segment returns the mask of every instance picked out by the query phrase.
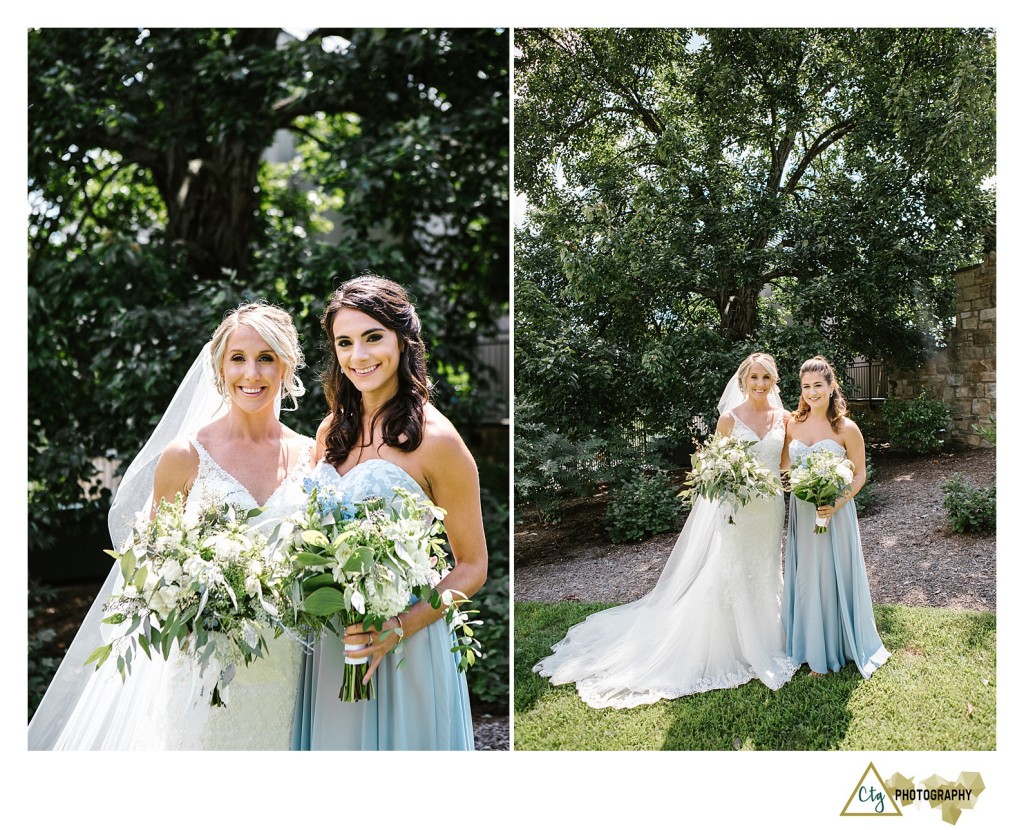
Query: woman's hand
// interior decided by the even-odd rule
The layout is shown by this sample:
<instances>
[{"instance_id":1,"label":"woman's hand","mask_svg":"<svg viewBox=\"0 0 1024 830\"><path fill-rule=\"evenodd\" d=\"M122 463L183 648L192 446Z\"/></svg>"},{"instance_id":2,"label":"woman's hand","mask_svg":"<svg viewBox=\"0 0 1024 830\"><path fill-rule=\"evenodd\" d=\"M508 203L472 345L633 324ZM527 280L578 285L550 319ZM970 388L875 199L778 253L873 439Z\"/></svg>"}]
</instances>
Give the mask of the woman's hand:
<instances>
[{"instance_id":1,"label":"woman's hand","mask_svg":"<svg viewBox=\"0 0 1024 830\"><path fill-rule=\"evenodd\" d=\"M836 505L826 505L817 508L816 514L819 519L825 519L826 521L825 527L826 527L837 510Z\"/></svg>"},{"instance_id":2,"label":"woman's hand","mask_svg":"<svg viewBox=\"0 0 1024 830\"><path fill-rule=\"evenodd\" d=\"M354 658L369 657L370 661L362 682L368 684L385 656L393 650L404 637L400 621L397 616L389 619L385 624L383 631L373 628L364 631L363 623L358 623L347 626L345 630L344 641L346 645L358 645L362 648L346 652L347 656Z\"/></svg>"}]
</instances>

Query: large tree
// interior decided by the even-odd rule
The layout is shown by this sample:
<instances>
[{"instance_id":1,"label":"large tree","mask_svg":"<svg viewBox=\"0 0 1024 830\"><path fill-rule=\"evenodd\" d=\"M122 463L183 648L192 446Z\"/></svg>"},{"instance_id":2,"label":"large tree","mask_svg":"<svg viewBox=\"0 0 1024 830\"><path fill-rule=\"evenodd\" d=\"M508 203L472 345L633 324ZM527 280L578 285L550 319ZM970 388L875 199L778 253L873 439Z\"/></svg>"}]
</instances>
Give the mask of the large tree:
<instances>
[{"instance_id":1,"label":"large tree","mask_svg":"<svg viewBox=\"0 0 1024 830\"><path fill-rule=\"evenodd\" d=\"M485 388L472 363L475 343L507 308L508 35L500 30L409 30L341 29L294 33L278 30L194 29L44 29L29 31L29 474L33 545L45 545L56 517L90 513L66 510L75 504L104 505L86 500L81 488L98 456L129 459L145 438L194 355L227 308L244 299L262 297L282 305L295 315L311 367L304 375L311 392L291 423L309 433L324 410L315 375L321 364L318 316L338 281L372 269L410 285L425 321L435 373L446 410L462 417ZM289 135L295 150L275 164L266 151Z\"/></svg>"},{"instance_id":2,"label":"large tree","mask_svg":"<svg viewBox=\"0 0 1024 830\"><path fill-rule=\"evenodd\" d=\"M543 464L549 435L557 433L584 451L592 435L613 443L644 430L667 438L663 446L677 449L714 422L716 394L745 352L767 348L779 359L786 402L795 406L798 361L820 351L841 362L859 353L911 366L941 339L952 312L954 269L978 260L994 223L995 41L990 31L906 29L613 30L517 29L515 187L529 199L526 220L516 234L516 363L522 470Z\"/></svg>"},{"instance_id":3,"label":"large tree","mask_svg":"<svg viewBox=\"0 0 1024 830\"><path fill-rule=\"evenodd\" d=\"M325 412L317 375L323 365L318 317L340 280L371 269L409 286L424 324L438 405L465 431L481 408L495 403L476 358L477 344L508 308L508 34L497 29L337 29L306 32L224 29L47 29L29 31L29 534L31 573L83 578L83 560L104 567L106 491L83 492L99 456L123 463L137 453L197 351L227 310L244 299L265 298L292 312L310 365L301 373L309 391L297 410L282 417L308 435ZM500 701L507 688L507 470L502 459L479 458L491 562L489 583L477 597L487 623L482 640L491 657L473 671L472 690L479 700Z\"/></svg>"},{"instance_id":4,"label":"large tree","mask_svg":"<svg viewBox=\"0 0 1024 830\"><path fill-rule=\"evenodd\" d=\"M228 270L243 276L249 272L260 211L260 171L264 153L280 129L297 131L327 142L337 161L353 163L351 150L329 142L340 134L310 128L312 123L336 116L357 127L341 134L350 141L358 135L388 143L383 134L401 122L406 141L426 141L420 161L436 169L431 175L411 176L420 186L438 176L455 178L462 167L452 162L474 154L490 160L485 172L502 164L502 132L489 105L504 97L501 59L507 38L500 32L459 31L315 30L303 38L274 29L75 30L49 29L29 33L29 176L47 206L34 242L37 256L56 230L92 213L96 200L110 197L105 175L88 199L81 193L107 165L99 151L117 154L118 167L131 166L154 186L164 213L161 234L168 244L182 246L190 266L202 279L217 280ZM412 226L422 222L422 194L403 213ZM400 171L412 165L391 147L397 183ZM379 187L369 187L379 205L392 203ZM471 175L459 181L479 193L481 184ZM477 118L477 135L462 134ZM451 162L437 173L439 160Z\"/></svg>"},{"instance_id":5,"label":"large tree","mask_svg":"<svg viewBox=\"0 0 1024 830\"><path fill-rule=\"evenodd\" d=\"M718 329L736 342L758 337L763 296L770 291L792 321L817 329L843 353L860 352L911 363L920 359L929 331L950 311L952 270L978 257L985 227L993 221L993 197L983 186L995 169L995 41L990 31L946 29L573 30L517 29L516 186L532 203L530 232L558 249L565 292L600 332L631 332L632 342L713 318Z\"/></svg>"}]
</instances>

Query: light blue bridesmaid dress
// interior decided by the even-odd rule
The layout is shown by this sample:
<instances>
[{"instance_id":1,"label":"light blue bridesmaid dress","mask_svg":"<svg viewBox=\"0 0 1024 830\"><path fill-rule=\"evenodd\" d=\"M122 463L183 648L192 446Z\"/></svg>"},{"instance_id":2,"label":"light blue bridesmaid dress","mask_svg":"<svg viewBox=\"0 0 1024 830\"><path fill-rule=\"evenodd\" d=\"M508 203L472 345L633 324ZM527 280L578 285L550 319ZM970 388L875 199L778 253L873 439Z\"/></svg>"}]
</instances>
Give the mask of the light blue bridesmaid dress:
<instances>
[{"instance_id":1,"label":"light blue bridesmaid dress","mask_svg":"<svg viewBox=\"0 0 1024 830\"><path fill-rule=\"evenodd\" d=\"M841 669L848 661L854 661L862 676L867 678L890 657L876 630L854 502L849 500L833 515L824 534L814 534L816 511L814 505L791 496L786 551L782 614L787 636L787 653L796 664L807 663L813 671L823 674ZM845 448L833 439L824 439L809 447L793 438L789 453L793 467L812 450L824 449L845 457Z\"/></svg>"},{"instance_id":2,"label":"light blue bridesmaid dress","mask_svg":"<svg viewBox=\"0 0 1024 830\"><path fill-rule=\"evenodd\" d=\"M465 675L458 671L456 656L451 652L452 637L444 620L439 620L405 639L400 656L390 652L382 661L375 675L376 699L345 703L338 699L344 671L344 645L340 637L327 633L306 658L295 732L296 748L316 750L470 750L474 748L471 712ZM389 495L396 486L423 495L422 487L404 470L390 461L375 459L358 464L341 477L328 463L318 465L315 475L343 492L346 500L355 501Z\"/></svg>"}]
</instances>

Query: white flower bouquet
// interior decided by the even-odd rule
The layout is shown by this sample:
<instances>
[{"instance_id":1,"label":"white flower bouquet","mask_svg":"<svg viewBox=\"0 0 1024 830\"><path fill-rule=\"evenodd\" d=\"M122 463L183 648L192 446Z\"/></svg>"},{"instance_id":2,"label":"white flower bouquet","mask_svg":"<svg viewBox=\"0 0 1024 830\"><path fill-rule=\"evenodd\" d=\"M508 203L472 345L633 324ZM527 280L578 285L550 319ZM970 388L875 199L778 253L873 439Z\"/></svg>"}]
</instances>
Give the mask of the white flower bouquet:
<instances>
[{"instance_id":1,"label":"white flower bouquet","mask_svg":"<svg viewBox=\"0 0 1024 830\"><path fill-rule=\"evenodd\" d=\"M286 562L268 560L265 538L246 523L261 511L241 512L229 505L210 506L195 523L186 522L183 497L179 494L174 503L160 502L151 521L137 523L130 543L121 551L106 551L119 561L124 584L105 601L103 623L112 627L111 637L86 660L99 666L115 654L117 669L125 679L139 648L152 660L154 652L167 660L174 644L196 661L200 676L210 680L207 669L214 665L212 690L205 683L202 690L211 694L211 705L226 705L225 692L239 660L246 665L266 654L265 630L270 628L281 634L279 584L288 573Z\"/></svg>"},{"instance_id":2,"label":"white flower bouquet","mask_svg":"<svg viewBox=\"0 0 1024 830\"><path fill-rule=\"evenodd\" d=\"M691 504L700 496L712 501L719 500L730 508L728 522L734 524L734 512L755 498L768 498L782 494L780 480L754 457L749 449L755 442L744 441L732 435L724 436L716 433L703 444L692 457L692 469L686 475L685 485L679 496Z\"/></svg>"},{"instance_id":3,"label":"white flower bouquet","mask_svg":"<svg viewBox=\"0 0 1024 830\"><path fill-rule=\"evenodd\" d=\"M428 602L435 608L444 607L444 617L453 635L452 651L459 655L459 669L464 670L480 656L480 646L468 617L476 611L461 608L469 599L459 591L437 590L437 585L448 573L443 550L443 511L428 500L397 487L391 499L378 498L357 502L348 501L342 493L308 479L304 485L309 497L305 507L278 540L293 568L284 588L290 599L285 624L300 634L318 637L327 629L341 636L346 626L361 623L365 630L376 629L385 637L398 637L401 649L402 628L385 629L385 622L407 609L415 599ZM363 684L368 658L346 657L344 680L338 696L343 701L356 701L375 697L374 683ZM346 651L359 650L359 646L346 646Z\"/></svg>"},{"instance_id":4,"label":"white flower bouquet","mask_svg":"<svg viewBox=\"0 0 1024 830\"><path fill-rule=\"evenodd\" d=\"M796 498L813 504L817 507L834 504L839 495L851 487L854 471L852 462L826 450L816 450L802 457L797 465L790 472L790 490ZM819 535L827 532L828 520L817 517L814 532Z\"/></svg>"}]
</instances>

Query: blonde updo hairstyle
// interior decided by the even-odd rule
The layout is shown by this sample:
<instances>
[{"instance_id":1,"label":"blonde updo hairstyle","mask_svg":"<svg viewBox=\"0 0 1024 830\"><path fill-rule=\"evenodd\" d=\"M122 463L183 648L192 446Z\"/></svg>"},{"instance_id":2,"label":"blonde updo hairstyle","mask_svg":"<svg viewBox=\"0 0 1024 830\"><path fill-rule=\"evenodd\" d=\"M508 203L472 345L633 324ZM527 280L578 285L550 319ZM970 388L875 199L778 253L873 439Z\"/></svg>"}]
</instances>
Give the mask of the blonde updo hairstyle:
<instances>
[{"instance_id":1,"label":"blonde updo hairstyle","mask_svg":"<svg viewBox=\"0 0 1024 830\"><path fill-rule=\"evenodd\" d=\"M304 394L305 388L297 373L305 364L296 329L290 315L278 307L262 302L254 302L241 305L227 314L212 336L210 346L211 358L217 390L223 395L227 395L223 374L223 361L231 334L240 326L244 325L253 329L270 347L286 367L281 390L281 395L290 399L293 409L297 407L297 398Z\"/></svg>"},{"instance_id":2,"label":"blonde updo hairstyle","mask_svg":"<svg viewBox=\"0 0 1024 830\"><path fill-rule=\"evenodd\" d=\"M802 387L802 376L807 373L819 373L823 375L830 388L830 393L827 416L833 431L837 434L841 432L842 422L848 411L847 404L839 385L834 368L824 356L817 355L802 364L799 372ZM799 422L805 421L810 411L810 407L805 401L801 391L798 408L793 417Z\"/></svg>"},{"instance_id":3,"label":"blonde updo hairstyle","mask_svg":"<svg viewBox=\"0 0 1024 830\"><path fill-rule=\"evenodd\" d=\"M779 374L775 360L772 356L766 353L752 353L742 361L737 371L737 380L740 388L746 395L747 389L747 380L753 365L759 363L766 368L773 381L773 386L770 391L779 392L778 388Z\"/></svg>"}]
</instances>

